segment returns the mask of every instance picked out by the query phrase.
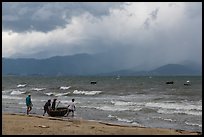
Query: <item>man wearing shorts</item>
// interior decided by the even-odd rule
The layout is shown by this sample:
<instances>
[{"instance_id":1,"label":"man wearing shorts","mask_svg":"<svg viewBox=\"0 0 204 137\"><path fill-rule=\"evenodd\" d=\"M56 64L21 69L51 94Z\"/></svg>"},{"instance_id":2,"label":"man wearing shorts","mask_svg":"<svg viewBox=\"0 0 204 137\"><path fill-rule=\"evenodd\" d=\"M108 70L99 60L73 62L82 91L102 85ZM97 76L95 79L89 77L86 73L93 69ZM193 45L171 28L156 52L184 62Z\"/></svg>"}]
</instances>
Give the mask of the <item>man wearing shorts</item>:
<instances>
[{"instance_id":1,"label":"man wearing shorts","mask_svg":"<svg viewBox=\"0 0 204 137\"><path fill-rule=\"evenodd\" d=\"M46 112L47 112L47 114L50 109L51 104L51 100L50 99L45 103L44 108L44 112L43 116L44 116Z\"/></svg>"},{"instance_id":2,"label":"man wearing shorts","mask_svg":"<svg viewBox=\"0 0 204 137\"><path fill-rule=\"evenodd\" d=\"M74 104L75 99L72 99L72 101L68 106L68 112L66 116L68 116L71 111L72 113L72 118L74 115L74 111L76 110L75 103Z\"/></svg>"},{"instance_id":3,"label":"man wearing shorts","mask_svg":"<svg viewBox=\"0 0 204 137\"><path fill-rule=\"evenodd\" d=\"M27 116L31 110L32 110L32 108L33 104L32 106L31 95L29 93L27 97L26 98L27 113Z\"/></svg>"}]
</instances>

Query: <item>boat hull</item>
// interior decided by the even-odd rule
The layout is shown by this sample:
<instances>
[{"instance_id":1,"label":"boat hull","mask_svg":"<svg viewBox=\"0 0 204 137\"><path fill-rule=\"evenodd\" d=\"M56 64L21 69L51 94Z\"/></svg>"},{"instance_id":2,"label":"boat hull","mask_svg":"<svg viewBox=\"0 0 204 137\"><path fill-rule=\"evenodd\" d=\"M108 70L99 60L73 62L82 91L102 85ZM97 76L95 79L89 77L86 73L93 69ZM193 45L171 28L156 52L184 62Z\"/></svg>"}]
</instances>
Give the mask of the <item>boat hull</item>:
<instances>
[{"instance_id":1,"label":"boat hull","mask_svg":"<svg viewBox=\"0 0 204 137\"><path fill-rule=\"evenodd\" d=\"M48 115L54 117L61 117L65 115L68 111L67 107L58 107L60 108L56 108L56 110L50 110L48 111Z\"/></svg>"}]
</instances>

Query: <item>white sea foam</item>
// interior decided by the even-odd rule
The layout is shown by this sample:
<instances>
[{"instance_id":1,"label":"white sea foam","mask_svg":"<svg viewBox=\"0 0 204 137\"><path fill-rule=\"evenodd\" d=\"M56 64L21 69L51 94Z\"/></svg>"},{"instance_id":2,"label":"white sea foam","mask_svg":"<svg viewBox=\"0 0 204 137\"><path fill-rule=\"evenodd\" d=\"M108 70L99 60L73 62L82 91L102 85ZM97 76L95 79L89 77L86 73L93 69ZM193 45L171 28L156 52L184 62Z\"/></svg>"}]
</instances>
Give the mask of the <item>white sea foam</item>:
<instances>
[{"instance_id":1,"label":"white sea foam","mask_svg":"<svg viewBox=\"0 0 204 137\"><path fill-rule=\"evenodd\" d=\"M65 87L67 86L63 86L59 88L62 90L66 90L70 88L72 86Z\"/></svg>"},{"instance_id":2,"label":"white sea foam","mask_svg":"<svg viewBox=\"0 0 204 137\"><path fill-rule=\"evenodd\" d=\"M67 104L71 102L67 100L66 100L61 100L62 105L63 104Z\"/></svg>"},{"instance_id":3,"label":"white sea foam","mask_svg":"<svg viewBox=\"0 0 204 137\"><path fill-rule=\"evenodd\" d=\"M17 87L19 88L26 87L28 85L26 84L18 84Z\"/></svg>"},{"instance_id":4,"label":"white sea foam","mask_svg":"<svg viewBox=\"0 0 204 137\"><path fill-rule=\"evenodd\" d=\"M135 126L144 127L142 125L136 122L132 122L131 124Z\"/></svg>"},{"instance_id":5,"label":"white sea foam","mask_svg":"<svg viewBox=\"0 0 204 137\"><path fill-rule=\"evenodd\" d=\"M49 96L65 96L71 93L72 92L61 93L49 92L47 93L43 93Z\"/></svg>"},{"instance_id":6,"label":"white sea foam","mask_svg":"<svg viewBox=\"0 0 204 137\"><path fill-rule=\"evenodd\" d=\"M2 90L2 93L7 93L12 92L12 90Z\"/></svg>"},{"instance_id":7,"label":"white sea foam","mask_svg":"<svg viewBox=\"0 0 204 137\"><path fill-rule=\"evenodd\" d=\"M130 109L127 107L113 106L102 106L100 107L94 107L97 109L107 111L125 111Z\"/></svg>"},{"instance_id":8,"label":"white sea foam","mask_svg":"<svg viewBox=\"0 0 204 137\"><path fill-rule=\"evenodd\" d=\"M156 107L165 109L169 109L182 110L202 110L202 106L195 105L191 104L183 103L166 103L160 102L162 103L149 102L151 103L146 103L146 105L144 106L151 107Z\"/></svg>"},{"instance_id":9,"label":"white sea foam","mask_svg":"<svg viewBox=\"0 0 204 137\"><path fill-rule=\"evenodd\" d=\"M116 106L122 108L120 107L127 108L127 110L138 111L142 109L141 105L144 103L129 102L119 101L112 101L110 102Z\"/></svg>"},{"instance_id":10,"label":"white sea foam","mask_svg":"<svg viewBox=\"0 0 204 137\"><path fill-rule=\"evenodd\" d=\"M55 94L51 92L47 93L44 93L49 96L53 96Z\"/></svg>"},{"instance_id":11,"label":"white sea foam","mask_svg":"<svg viewBox=\"0 0 204 137\"><path fill-rule=\"evenodd\" d=\"M111 118L116 118L118 121L128 123L133 123L133 120L131 120L124 118L119 118L118 116L114 116L109 114L108 117Z\"/></svg>"},{"instance_id":12,"label":"white sea foam","mask_svg":"<svg viewBox=\"0 0 204 137\"><path fill-rule=\"evenodd\" d=\"M193 123L187 122L184 123L191 126L197 126L202 127L202 124Z\"/></svg>"},{"instance_id":13,"label":"white sea foam","mask_svg":"<svg viewBox=\"0 0 204 137\"><path fill-rule=\"evenodd\" d=\"M116 119L121 122L133 123L132 122L134 121L132 120L131 120L123 118L119 118L117 117Z\"/></svg>"},{"instance_id":14,"label":"white sea foam","mask_svg":"<svg viewBox=\"0 0 204 137\"><path fill-rule=\"evenodd\" d=\"M132 109L130 110L137 111L138 111L142 109L142 107L135 107Z\"/></svg>"},{"instance_id":15,"label":"white sea foam","mask_svg":"<svg viewBox=\"0 0 204 137\"><path fill-rule=\"evenodd\" d=\"M158 103L152 102L146 103L145 107L150 107L159 108L157 112L159 113L168 114L173 114L175 113L180 114L197 115L199 116L202 115L202 105L198 105L198 102L190 102L192 103L186 102L179 103L165 102Z\"/></svg>"},{"instance_id":16,"label":"white sea foam","mask_svg":"<svg viewBox=\"0 0 204 137\"><path fill-rule=\"evenodd\" d=\"M2 95L2 98L5 99L16 99L21 100L22 98L21 97L11 96L6 95Z\"/></svg>"},{"instance_id":17,"label":"white sea foam","mask_svg":"<svg viewBox=\"0 0 204 137\"><path fill-rule=\"evenodd\" d=\"M177 121L169 118L156 117L152 117L152 118L157 119L161 119L166 121L175 122Z\"/></svg>"},{"instance_id":18,"label":"white sea foam","mask_svg":"<svg viewBox=\"0 0 204 137\"><path fill-rule=\"evenodd\" d=\"M39 101L43 102L47 102L47 100L43 100L45 99Z\"/></svg>"},{"instance_id":19,"label":"white sea foam","mask_svg":"<svg viewBox=\"0 0 204 137\"><path fill-rule=\"evenodd\" d=\"M172 122L176 122L177 121L169 118L164 118L163 120Z\"/></svg>"},{"instance_id":20,"label":"white sea foam","mask_svg":"<svg viewBox=\"0 0 204 137\"><path fill-rule=\"evenodd\" d=\"M18 104L23 105L27 104L24 102L19 102Z\"/></svg>"},{"instance_id":21,"label":"white sea foam","mask_svg":"<svg viewBox=\"0 0 204 137\"><path fill-rule=\"evenodd\" d=\"M24 94L27 92L22 92L18 90L14 90L9 94L13 95L17 95Z\"/></svg>"},{"instance_id":22,"label":"white sea foam","mask_svg":"<svg viewBox=\"0 0 204 137\"><path fill-rule=\"evenodd\" d=\"M156 112L166 114L175 114L176 113L181 114L185 114L194 115L201 116L202 114L202 112L198 111L184 110L176 110L164 109L160 109Z\"/></svg>"},{"instance_id":23,"label":"white sea foam","mask_svg":"<svg viewBox=\"0 0 204 137\"><path fill-rule=\"evenodd\" d=\"M100 105L94 106L95 105L91 105L87 106L79 106L82 108L89 108L93 109L93 108L105 111L138 111L142 109L142 107L138 106L127 106L123 105L125 106L119 105L102 105L98 106Z\"/></svg>"},{"instance_id":24,"label":"white sea foam","mask_svg":"<svg viewBox=\"0 0 204 137\"><path fill-rule=\"evenodd\" d=\"M111 101L112 104L122 106L130 106L138 104L134 102L129 102L119 101Z\"/></svg>"},{"instance_id":25,"label":"white sea foam","mask_svg":"<svg viewBox=\"0 0 204 137\"><path fill-rule=\"evenodd\" d=\"M65 96L71 93L69 92L65 92L67 93L59 93L54 96Z\"/></svg>"},{"instance_id":26,"label":"white sea foam","mask_svg":"<svg viewBox=\"0 0 204 137\"><path fill-rule=\"evenodd\" d=\"M108 117L111 118L117 118L117 116L114 116L109 114Z\"/></svg>"},{"instance_id":27,"label":"white sea foam","mask_svg":"<svg viewBox=\"0 0 204 137\"><path fill-rule=\"evenodd\" d=\"M99 94L103 91L82 91L74 90L73 94L79 94L90 95L94 95Z\"/></svg>"},{"instance_id":28,"label":"white sea foam","mask_svg":"<svg viewBox=\"0 0 204 137\"><path fill-rule=\"evenodd\" d=\"M42 91L46 89L47 88L32 88L32 90L37 91Z\"/></svg>"}]
</instances>

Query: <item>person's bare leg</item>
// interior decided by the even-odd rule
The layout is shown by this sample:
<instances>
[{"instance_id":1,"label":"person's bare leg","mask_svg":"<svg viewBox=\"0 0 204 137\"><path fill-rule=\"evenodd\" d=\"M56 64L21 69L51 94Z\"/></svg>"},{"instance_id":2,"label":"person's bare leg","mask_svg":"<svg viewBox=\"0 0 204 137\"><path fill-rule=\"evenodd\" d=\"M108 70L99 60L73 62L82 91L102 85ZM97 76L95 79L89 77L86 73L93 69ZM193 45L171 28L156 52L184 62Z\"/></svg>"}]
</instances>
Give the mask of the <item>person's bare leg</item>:
<instances>
[{"instance_id":1,"label":"person's bare leg","mask_svg":"<svg viewBox=\"0 0 204 137\"><path fill-rule=\"evenodd\" d=\"M32 107L28 107L27 112L28 115L29 113L32 109Z\"/></svg>"},{"instance_id":2,"label":"person's bare leg","mask_svg":"<svg viewBox=\"0 0 204 137\"><path fill-rule=\"evenodd\" d=\"M68 111L66 116L68 117L69 113L69 111Z\"/></svg>"},{"instance_id":3,"label":"person's bare leg","mask_svg":"<svg viewBox=\"0 0 204 137\"><path fill-rule=\"evenodd\" d=\"M43 117L45 115L46 111L45 109L44 112Z\"/></svg>"}]
</instances>

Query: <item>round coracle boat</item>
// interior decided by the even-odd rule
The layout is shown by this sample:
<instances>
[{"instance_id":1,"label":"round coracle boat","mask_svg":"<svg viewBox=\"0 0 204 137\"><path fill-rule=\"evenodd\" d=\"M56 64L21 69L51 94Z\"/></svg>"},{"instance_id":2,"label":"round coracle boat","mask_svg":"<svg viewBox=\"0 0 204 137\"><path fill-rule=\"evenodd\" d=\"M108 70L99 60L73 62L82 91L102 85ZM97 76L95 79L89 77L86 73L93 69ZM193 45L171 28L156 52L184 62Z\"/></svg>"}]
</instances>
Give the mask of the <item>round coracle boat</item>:
<instances>
[{"instance_id":1,"label":"round coracle boat","mask_svg":"<svg viewBox=\"0 0 204 137\"><path fill-rule=\"evenodd\" d=\"M67 107L59 107L54 110L50 109L48 112L48 115L53 117L57 117L64 116L68 111Z\"/></svg>"}]
</instances>

